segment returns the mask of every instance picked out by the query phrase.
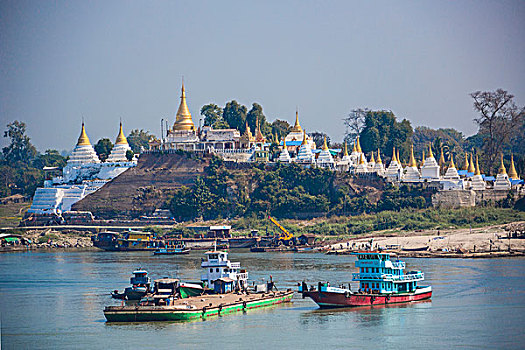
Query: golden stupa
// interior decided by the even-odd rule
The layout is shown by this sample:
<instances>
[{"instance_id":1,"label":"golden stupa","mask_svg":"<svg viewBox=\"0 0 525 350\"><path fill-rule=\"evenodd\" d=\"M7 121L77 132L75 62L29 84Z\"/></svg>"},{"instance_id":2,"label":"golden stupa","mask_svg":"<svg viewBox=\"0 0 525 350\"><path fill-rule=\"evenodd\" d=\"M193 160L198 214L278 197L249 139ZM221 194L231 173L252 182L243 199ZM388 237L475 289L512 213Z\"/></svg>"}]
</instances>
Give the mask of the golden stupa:
<instances>
[{"instance_id":1,"label":"golden stupa","mask_svg":"<svg viewBox=\"0 0 525 350\"><path fill-rule=\"evenodd\" d=\"M182 89L181 100L176 116L176 120L173 126L173 131L194 131L195 127L190 113L186 102L186 99L184 83L182 83Z\"/></svg>"},{"instance_id":2,"label":"golden stupa","mask_svg":"<svg viewBox=\"0 0 525 350\"><path fill-rule=\"evenodd\" d=\"M415 159L413 149L413 145L411 145L411 152L410 156L409 165L407 166L412 167L416 167L417 169L417 163Z\"/></svg>"},{"instance_id":3,"label":"golden stupa","mask_svg":"<svg viewBox=\"0 0 525 350\"><path fill-rule=\"evenodd\" d=\"M468 173L474 173L475 171L475 169L473 160L473 156L471 153L470 158L470 160L468 168Z\"/></svg>"},{"instance_id":4,"label":"golden stupa","mask_svg":"<svg viewBox=\"0 0 525 350\"><path fill-rule=\"evenodd\" d=\"M128 144L127 140L123 132L122 123L120 123L120 126L119 133L116 140L115 144L117 145L120 144Z\"/></svg>"},{"instance_id":5,"label":"golden stupa","mask_svg":"<svg viewBox=\"0 0 525 350\"><path fill-rule=\"evenodd\" d=\"M323 144L322 149L324 151L328 151L327 140L326 141L326 137L325 135Z\"/></svg>"},{"instance_id":6,"label":"golden stupa","mask_svg":"<svg viewBox=\"0 0 525 350\"><path fill-rule=\"evenodd\" d=\"M503 162L503 154L502 153L500 159L501 159L500 163L500 167L498 173L499 174L507 174L506 169Z\"/></svg>"},{"instance_id":7,"label":"golden stupa","mask_svg":"<svg viewBox=\"0 0 525 350\"><path fill-rule=\"evenodd\" d=\"M513 157L512 153L511 155L511 162L508 174L509 178L513 179L514 180L518 180L519 178L517 172L515 168Z\"/></svg>"},{"instance_id":8,"label":"golden stupa","mask_svg":"<svg viewBox=\"0 0 525 350\"><path fill-rule=\"evenodd\" d=\"M295 124L291 131L291 132L302 133L303 131L303 130L299 123L298 112L298 110L296 110L296 115Z\"/></svg>"},{"instance_id":9,"label":"golden stupa","mask_svg":"<svg viewBox=\"0 0 525 350\"><path fill-rule=\"evenodd\" d=\"M81 133L78 140L77 145L78 146L91 146L90 141L86 133L85 129L84 122L82 122Z\"/></svg>"},{"instance_id":10,"label":"golden stupa","mask_svg":"<svg viewBox=\"0 0 525 350\"><path fill-rule=\"evenodd\" d=\"M377 153L377 159L376 163L381 164L382 164L382 160L380 155L380 151L378 148Z\"/></svg>"},{"instance_id":11,"label":"golden stupa","mask_svg":"<svg viewBox=\"0 0 525 350\"><path fill-rule=\"evenodd\" d=\"M478 157L476 154L476 162L474 175L481 175L480 167L479 164Z\"/></svg>"}]
</instances>

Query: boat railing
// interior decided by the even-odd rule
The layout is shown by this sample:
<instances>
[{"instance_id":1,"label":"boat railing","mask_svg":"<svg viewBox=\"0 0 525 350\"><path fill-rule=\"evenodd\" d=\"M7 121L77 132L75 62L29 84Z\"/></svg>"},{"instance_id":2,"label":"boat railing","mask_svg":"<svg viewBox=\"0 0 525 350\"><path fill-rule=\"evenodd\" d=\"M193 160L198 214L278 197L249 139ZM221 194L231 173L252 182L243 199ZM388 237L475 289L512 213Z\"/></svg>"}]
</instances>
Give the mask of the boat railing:
<instances>
[{"instance_id":1,"label":"boat railing","mask_svg":"<svg viewBox=\"0 0 525 350\"><path fill-rule=\"evenodd\" d=\"M363 280L373 280L396 281L407 281L420 280L424 279L424 273L420 272L412 273L404 275L382 274L377 274L355 273L352 274L352 280L356 281Z\"/></svg>"},{"instance_id":2,"label":"boat railing","mask_svg":"<svg viewBox=\"0 0 525 350\"><path fill-rule=\"evenodd\" d=\"M231 268L240 268L240 262L233 262L231 263L230 264Z\"/></svg>"},{"instance_id":3,"label":"boat railing","mask_svg":"<svg viewBox=\"0 0 525 350\"><path fill-rule=\"evenodd\" d=\"M394 268L399 268L404 269L406 266L405 262L401 261L392 261L392 264Z\"/></svg>"}]
</instances>

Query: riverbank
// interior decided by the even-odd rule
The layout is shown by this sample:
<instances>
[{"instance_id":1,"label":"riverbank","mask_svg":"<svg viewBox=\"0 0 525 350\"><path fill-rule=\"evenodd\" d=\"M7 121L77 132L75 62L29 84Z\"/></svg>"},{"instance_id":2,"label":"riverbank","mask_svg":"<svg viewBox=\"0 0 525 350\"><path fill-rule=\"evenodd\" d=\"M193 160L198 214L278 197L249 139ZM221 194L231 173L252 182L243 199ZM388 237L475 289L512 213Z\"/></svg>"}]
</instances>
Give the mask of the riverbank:
<instances>
[{"instance_id":1,"label":"riverbank","mask_svg":"<svg viewBox=\"0 0 525 350\"><path fill-rule=\"evenodd\" d=\"M480 228L447 230L434 230L416 231L394 234L388 236L377 233L373 233L360 237L326 245L321 248L335 254L345 254L352 250L367 249L385 249L393 251L400 256L409 257L439 257L462 258L485 258L515 256L525 256L525 238L508 238L525 230L525 221L501 225L494 225Z\"/></svg>"}]
</instances>

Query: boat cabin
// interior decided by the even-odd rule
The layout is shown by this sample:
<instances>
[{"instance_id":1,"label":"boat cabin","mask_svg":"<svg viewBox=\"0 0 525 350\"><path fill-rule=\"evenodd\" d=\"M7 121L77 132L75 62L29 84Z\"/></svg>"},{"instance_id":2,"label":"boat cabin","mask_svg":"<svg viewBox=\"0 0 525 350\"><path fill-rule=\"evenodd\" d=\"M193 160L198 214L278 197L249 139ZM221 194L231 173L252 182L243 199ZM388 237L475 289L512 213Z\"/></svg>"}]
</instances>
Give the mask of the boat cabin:
<instances>
[{"instance_id":1,"label":"boat cabin","mask_svg":"<svg viewBox=\"0 0 525 350\"><path fill-rule=\"evenodd\" d=\"M205 253L206 258L202 259L201 266L204 269L205 273L201 275L201 280L207 283L208 287L212 289L216 289L214 285L216 281L222 278L230 278L233 282L233 290L238 289L243 289L247 287L248 272L245 270L240 268L240 262L232 262L228 260L228 254L229 253L215 250L213 251L209 251Z\"/></svg>"},{"instance_id":2,"label":"boat cabin","mask_svg":"<svg viewBox=\"0 0 525 350\"><path fill-rule=\"evenodd\" d=\"M367 293L398 293L411 292L415 291L418 286L418 282L424 280L424 274L420 271L411 271L405 274L404 270L406 266L404 262L398 260L392 261L389 253L377 252L371 251L369 252L363 252L355 253L357 260L354 265L359 269L359 273L354 273L352 280L358 281L360 290Z\"/></svg>"},{"instance_id":3,"label":"boat cabin","mask_svg":"<svg viewBox=\"0 0 525 350\"><path fill-rule=\"evenodd\" d=\"M130 279L130 284L134 286L142 286L149 287L149 286L151 282L150 278L148 276L148 272L144 270L140 270L133 271L133 275Z\"/></svg>"}]
</instances>

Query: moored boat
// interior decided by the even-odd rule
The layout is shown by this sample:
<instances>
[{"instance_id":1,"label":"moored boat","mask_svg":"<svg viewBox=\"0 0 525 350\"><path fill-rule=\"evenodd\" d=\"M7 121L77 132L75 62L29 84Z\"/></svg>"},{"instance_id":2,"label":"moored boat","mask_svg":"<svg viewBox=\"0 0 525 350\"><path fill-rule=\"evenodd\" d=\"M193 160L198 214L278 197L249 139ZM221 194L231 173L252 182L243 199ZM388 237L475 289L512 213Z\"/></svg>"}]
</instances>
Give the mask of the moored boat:
<instances>
[{"instance_id":1,"label":"moored boat","mask_svg":"<svg viewBox=\"0 0 525 350\"><path fill-rule=\"evenodd\" d=\"M183 244L172 247L168 246L163 248L158 248L158 249L154 251L154 255L174 255L189 254L190 250L186 248L184 244Z\"/></svg>"},{"instance_id":2,"label":"moored boat","mask_svg":"<svg viewBox=\"0 0 525 350\"><path fill-rule=\"evenodd\" d=\"M139 269L133 272L133 276L130 278L130 282L131 286L126 288L123 293L119 293L117 289L111 293L112 297L116 299L129 300L141 300L150 290L151 281L148 275L147 271Z\"/></svg>"},{"instance_id":3,"label":"moored boat","mask_svg":"<svg viewBox=\"0 0 525 350\"><path fill-rule=\"evenodd\" d=\"M325 282L319 282L316 289L314 286L309 287L304 281L299 287L299 292L305 297L309 297L322 308L344 307L400 303L431 299L433 289L429 286L420 286L419 282L424 281L424 273L420 271L412 271L404 273L406 264L402 261L391 261L389 253L369 251L355 253L357 260L355 264L359 271L353 274L352 280L359 282L359 288L357 292L351 290L351 285L334 287Z\"/></svg>"}]
</instances>

